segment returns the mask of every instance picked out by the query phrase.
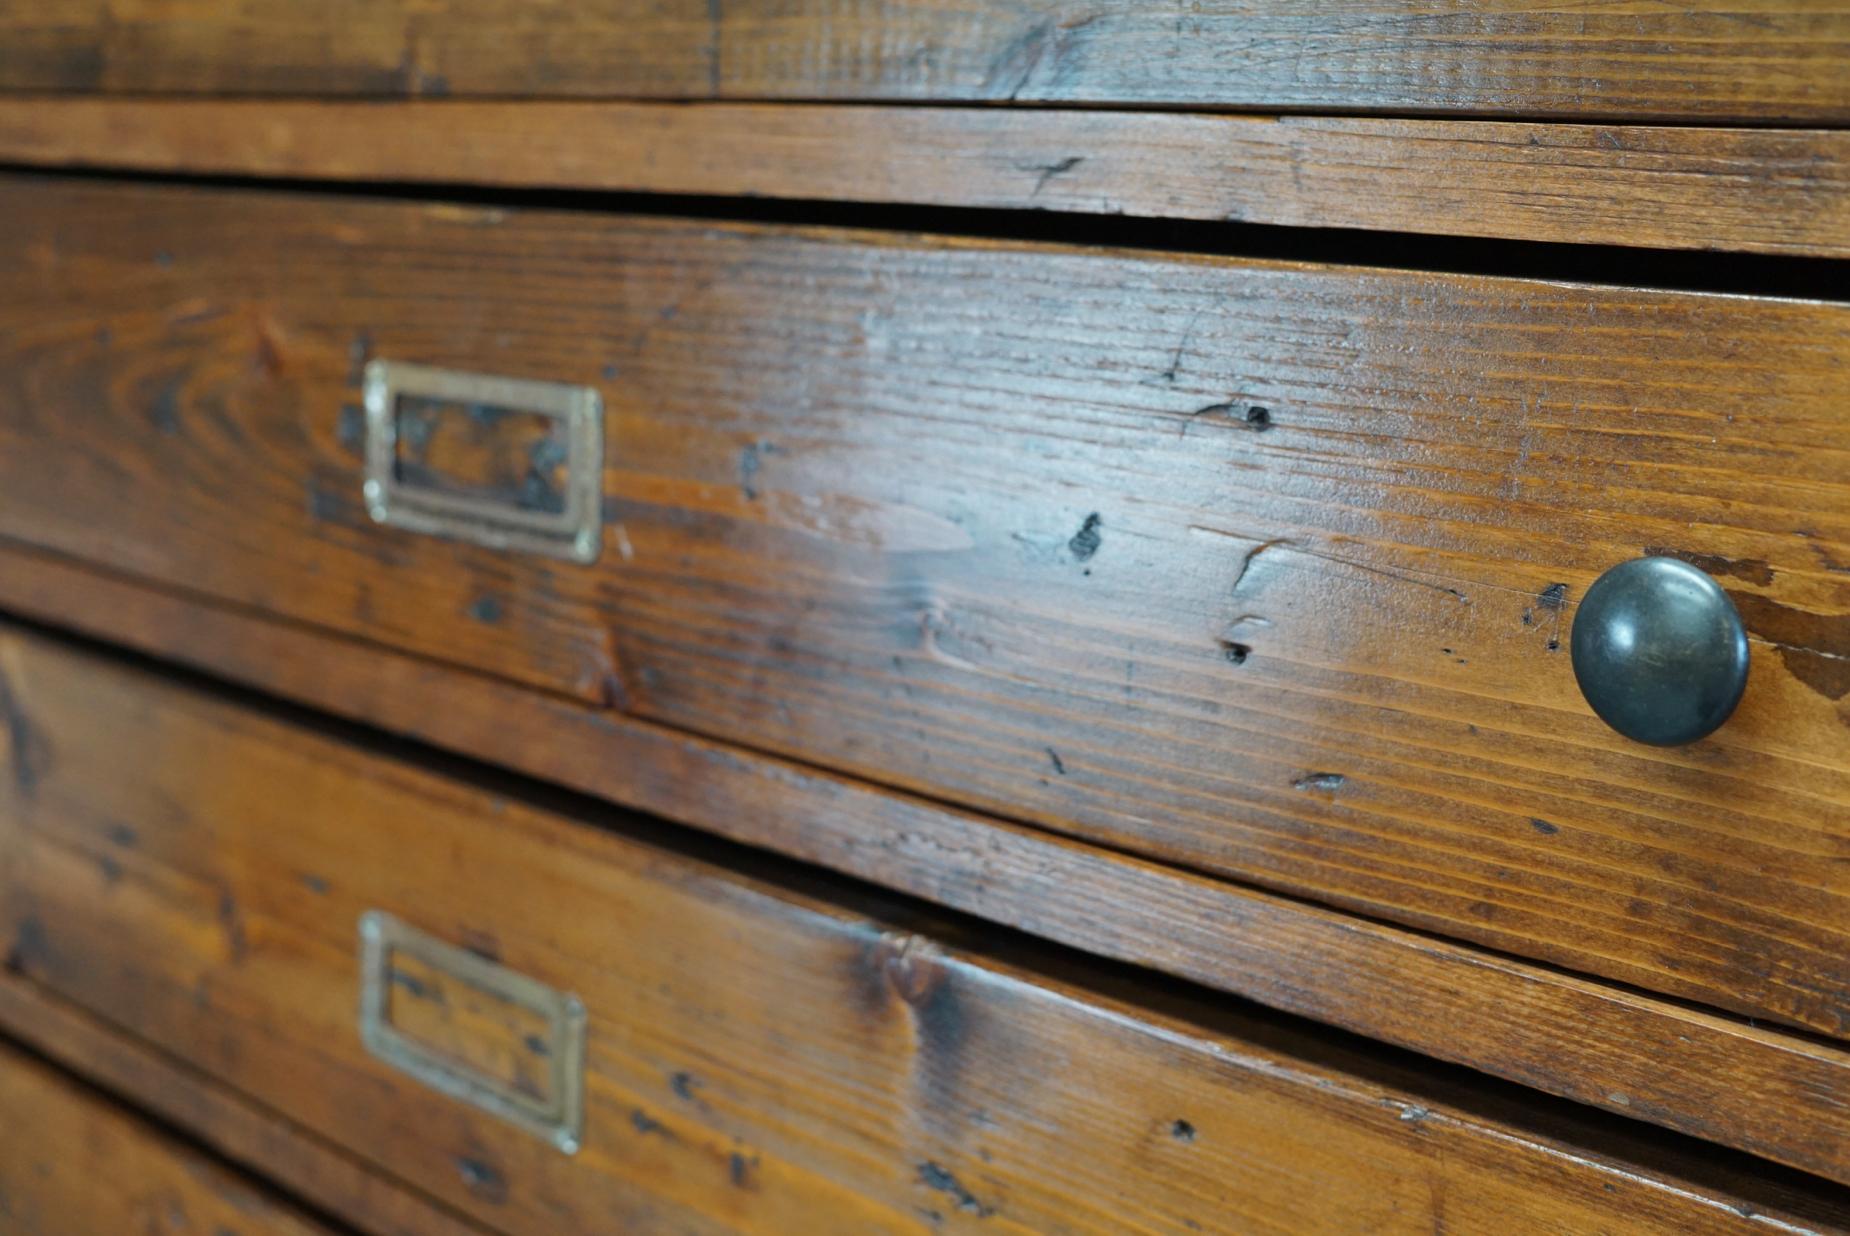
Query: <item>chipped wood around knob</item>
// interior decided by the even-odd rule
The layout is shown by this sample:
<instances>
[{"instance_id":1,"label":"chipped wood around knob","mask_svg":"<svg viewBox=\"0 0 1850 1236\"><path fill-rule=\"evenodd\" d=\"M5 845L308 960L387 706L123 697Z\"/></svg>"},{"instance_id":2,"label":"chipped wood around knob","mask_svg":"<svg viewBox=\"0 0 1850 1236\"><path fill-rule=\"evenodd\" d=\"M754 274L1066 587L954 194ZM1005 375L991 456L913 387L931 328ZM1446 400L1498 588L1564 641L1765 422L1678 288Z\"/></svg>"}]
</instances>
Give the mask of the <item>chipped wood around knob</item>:
<instances>
[{"instance_id":1,"label":"chipped wood around knob","mask_svg":"<svg viewBox=\"0 0 1850 1236\"><path fill-rule=\"evenodd\" d=\"M614 815L575 818L363 751L326 735L35 637L0 637L11 707L47 753L29 790L13 779L0 799L0 843L8 872L0 909L13 969L191 1059L208 1072L512 1234L611 1230L762 1231L1269 1231L1589 1230L1620 1213L1632 1230L1745 1231L1748 1217L1842 1231L1844 1191L1594 1119L1506 1088L1492 1094L1343 1040L1093 973L1041 949L998 942L1000 957L961 947L956 926L788 871L772 884L649 843L670 834ZM377 907L584 1000L589 1015L585 1145L575 1157L420 1086L369 1057L354 1032L355 920Z\"/></svg>"},{"instance_id":2,"label":"chipped wood around knob","mask_svg":"<svg viewBox=\"0 0 1850 1236\"><path fill-rule=\"evenodd\" d=\"M1844 440L1850 311L1840 305L753 227L13 180L4 189L7 364L0 385L0 534L148 577L984 810L1722 1007L1843 1034L1850 1005L1850 644L1850 484ZM595 385L608 407L605 553L588 569L373 526L359 500L356 367L371 355ZM1630 745L1597 721L1578 694L1563 649L1579 592L1610 564L1647 552L1683 553L1722 577L1754 637L1754 666L1742 709L1713 739L1669 751Z\"/></svg>"},{"instance_id":3,"label":"chipped wood around knob","mask_svg":"<svg viewBox=\"0 0 1850 1236\"><path fill-rule=\"evenodd\" d=\"M68 1236L86 1234L202 1232L222 1236L336 1236L335 1230L311 1220L266 1188L227 1169L200 1152L13 1047L0 1042L0 1232L13 1236Z\"/></svg>"},{"instance_id":4,"label":"chipped wood around knob","mask_svg":"<svg viewBox=\"0 0 1850 1236\"><path fill-rule=\"evenodd\" d=\"M562 96L1073 103L1841 123L1850 117L1850 13L1824 0L1747 0L1706 8L1633 1L1574 7L1534 0L1480 0L1437 6L1404 0L1206 0L1180 7L1130 0L1028 0L1007 4L955 4L940 0L868 0L850 5L816 0L582 0L572 6L483 0L371 0L367 4L305 5L285 0L178 6L164 0L11 0L0 8L0 88L22 90L273 94Z\"/></svg>"},{"instance_id":5,"label":"chipped wood around knob","mask_svg":"<svg viewBox=\"0 0 1850 1236\"><path fill-rule=\"evenodd\" d=\"M1319 908L869 786L484 678L97 572L0 544L0 606L304 703L879 884L1094 953L1230 992L1568 1098L1752 1152L1850 1184L1850 1055L1844 1049L1566 973Z\"/></svg>"},{"instance_id":6,"label":"chipped wood around knob","mask_svg":"<svg viewBox=\"0 0 1850 1236\"><path fill-rule=\"evenodd\" d=\"M1586 243L1850 257L1850 133L1827 130L1711 129L1321 117L1249 117L1020 109L462 101L385 104L289 100L164 100L73 97L0 101L0 160L28 164L361 181L414 182L1043 210Z\"/></svg>"}]
</instances>

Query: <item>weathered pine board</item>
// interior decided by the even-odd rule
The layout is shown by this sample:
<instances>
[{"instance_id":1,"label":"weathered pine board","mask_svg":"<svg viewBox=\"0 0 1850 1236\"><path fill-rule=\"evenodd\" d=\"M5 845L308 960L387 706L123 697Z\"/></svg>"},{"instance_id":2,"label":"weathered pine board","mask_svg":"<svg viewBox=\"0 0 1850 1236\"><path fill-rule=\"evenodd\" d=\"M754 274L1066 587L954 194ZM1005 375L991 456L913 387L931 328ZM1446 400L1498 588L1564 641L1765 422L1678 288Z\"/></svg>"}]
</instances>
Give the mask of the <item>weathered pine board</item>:
<instances>
[{"instance_id":1,"label":"weathered pine board","mask_svg":"<svg viewBox=\"0 0 1850 1236\"><path fill-rule=\"evenodd\" d=\"M1744 0L1703 8L1628 0L1576 6L1538 0L1468 0L1436 6L1404 0L1207 0L1178 7L1137 0L1023 0L979 4L926 0L585 0L572 4L492 0L357 0L309 5L283 0L246 0L236 5L145 0L10 0L0 8L0 88L21 90L397 96L460 95L1074 103L1842 124L1850 115L1850 14L1832 0Z\"/></svg>"},{"instance_id":2,"label":"weathered pine board","mask_svg":"<svg viewBox=\"0 0 1850 1236\"><path fill-rule=\"evenodd\" d=\"M1309 116L1236 116L1087 110L508 101L160 100L67 96L0 99L0 161L51 166L400 183L411 182L1039 210L1614 245L1850 258L1850 133L1839 130L1667 127Z\"/></svg>"},{"instance_id":3,"label":"weathered pine board","mask_svg":"<svg viewBox=\"0 0 1850 1236\"><path fill-rule=\"evenodd\" d=\"M215 1236L338 1236L337 1230L315 1221L263 1186L236 1173L13 1046L0 1041L0 1221L0 1230L12 1236L137 1233L211 1233Z\"/></svg>"}]
</instances>

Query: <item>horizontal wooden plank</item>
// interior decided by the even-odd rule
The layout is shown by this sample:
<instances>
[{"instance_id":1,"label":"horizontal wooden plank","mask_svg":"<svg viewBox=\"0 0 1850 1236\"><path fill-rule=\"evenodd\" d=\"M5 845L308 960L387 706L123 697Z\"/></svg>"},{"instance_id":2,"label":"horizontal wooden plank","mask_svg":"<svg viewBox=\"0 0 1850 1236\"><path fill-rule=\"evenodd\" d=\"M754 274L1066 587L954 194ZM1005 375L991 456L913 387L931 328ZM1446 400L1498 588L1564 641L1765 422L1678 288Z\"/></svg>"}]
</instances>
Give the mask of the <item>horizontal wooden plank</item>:
<instances>
[{"instance_id":1,"label":"horizontal wooden plank","mask_svg":"<svg viewBox=\"0 0 1850 1236\"><path fill-rule=\"evenodd\" d=\"M185 1063L82 1010L15 972L0 971L0 1031L33 1051L211 1148L215 1153L315 1206L322 1212L377 1236L482 1236L490 1230L436 1204L351 1155L310 1134Z\"/></svg>"},{"instance_id":2,"label":"horizontal wooden plank","mask_svg":"<svg viewBox=\"0 0 1850 1236\"><path fill-rule=\"evenodd\" d=\"M1849 1194L1537 1105L1517 1092L1486 1094L1354 1045L1197 999L1091 973L1037 947L974 952L956 926L837 887L761 880L650 844L656 829L606 814L580 819L373 754L317 732L34 637L0 636L10 707L45 752L28 791L10 779L0 812L8 876L0 908L14 968L197 1062L216 1075L514 1233L607 1232L614 1222L656 1230L883 1231L939 1229L1284 1231L1587 1230L1620 1213L1631 1230L1745 1231L1765 1222L1843 1231ZM575 1157L413 1082L365 1053L353 1028L356 920L379 908L583 1001L588 1015L583 1147Z\"/></svg>"},{"instance_id":3,"label":"horizontal wooden plank","mask_svg":"<svg viewBox=\"0 0 1850 1236\"><path fill-rule=\"evenodd\" d=\"M0 1042L0 1230L11 1236L69 1236L73 1233L169 1233L208 1232L226 1236L334 1236L335 1230L315 1221L258 1183L243 1177L16 1048Z\"/></svg>"},{"instance_id":4,"label":"horizontal wooden plank","mask_svg":"<svg viewBox=\"0 0 1850 1236\"><path fill-rule=\"evenodd\" d=\"M1566 242L1850 257L1850 132L1822 130L1631 127L1474 121L903 107L455 101L389 104L286 100L166 100L67 97L0 100L0 160L25 164L356 181L414 182L1025 209Z\"/></svg>"},{"instance_id":5,"label":"horizontal wooden plank","mask_svg":"<svg viewBox=\"0 0 1850 1236\"><path fill-rule=\"evenodd\" d=\"M285 0L177 6L166 0L11 0L0 8L0 88L23 90L286 94L576 96L601 97L1107 103L1225 108L1351 110L1839 123L1850 118L1850 13L1829 0L1746 0L1700 8L1633 1L1571 6L1540 0L1469 0L1437 7L1408 0L1200 0L1178 9L1131 0L1024 0L1004 5L927 0L869 0L849 6L817 0L586 0L570 5L478 0L371 0L366 4L304 5Z\"/></svg>"},{"instance_id":6,"label":"horizontal wooden plank","mask_svg":"<svg viewBox=\"0 0 1850 1236\"><path fill-rule=\"evenodd\" d=\"M16 179L4 184L0 322L0 535L750 746L1586 972L1840 1035L1850 1023L1850 644L1850 468L1845 468L1850 310L1841 305L820 231ZM372 524L361 501L356 379L367 355L589 384L605 401L604 559L589 568L459 545ZM1590 714L1562 652L1579 594L1603 569L1647 551L1689 554L1723 576L1756 642L1742 709L1713 739L1669 751L1628 744Z\"/></svg>"},{"instance_id":7,"label":"horizontal wooden plank","mask_svg":"<svg viewBox=\"0 0 1850 1236\"><path fill-rule=\"evenodd\" d=\"M989 820L445 668L0 545L0 605L400 734L493 762L1111 958L1237 994L1571 1099L1779 1160L1850 1185L1850 1052L1652 997Z\"/></svg>"}]
</instances>

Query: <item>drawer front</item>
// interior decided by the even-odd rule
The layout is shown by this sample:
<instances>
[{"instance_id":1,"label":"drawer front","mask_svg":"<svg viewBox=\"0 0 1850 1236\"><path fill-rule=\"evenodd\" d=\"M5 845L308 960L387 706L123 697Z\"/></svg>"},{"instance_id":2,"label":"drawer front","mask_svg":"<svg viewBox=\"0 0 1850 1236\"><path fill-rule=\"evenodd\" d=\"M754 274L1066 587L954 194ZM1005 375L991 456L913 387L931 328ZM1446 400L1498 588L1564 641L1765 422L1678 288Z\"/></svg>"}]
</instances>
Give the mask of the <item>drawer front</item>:
<instances>
[{"instance_id":1,"label":"drawer front","mask_svg":"<svg viewBox=\"0 0 1850 1236\"><path fill-rule=\"evenodd\" d=\"M1132 0L1016 0L1007 4L945 4L935 0L788 1L588 0L570 6L493 0L375 0L363 6L306 6L281 0L180 8L150 0L13 0L0 11L0 87L18 90L393 95L544 95L619 97L1127 103L1275 109L1320 109L1841 122L1850 115L1850 14L1825 0L1740 0L1721 6L1539 4L1524 0L1465 0L1438 6L1402 0L1199 0L1179 8Z\"/></svg>"},{"instance_id":2,"label":"drawer front","mask_svg":"<svg viewBox=\"0 0 1850 1236\"><path fill-rule=\"evenodd\" d=\"M1021 945L1000 961L942 943L957 930L911 910L789 874L767 884L688 851L694 839L605 812L594 820L533 805L88 654L9 632L0 641L14 726L41 755L0 789L0 928L14 969L507 1233L638 1231L1261 1231L1598 1230L1621 1214L1629 1230L1737 1230L1748 1213L1838 1231L1842 1193L1799 1186L1794 1176L1581 1122L1565 1106L1483 1096L1305 1027L1289 1027L1170 992L1159 1012L1130 1003L1136 988ZM583 1095L573 1150L438 1075L502 1080L541 1103L568 1086ZM437 1072L380 1049L366 999L383 972L387 1021L440 1065ZM560 1068L562 1040L538 993L567 993L582 1010L582 1055Z\"/></svg>"},{"instance_id":3,"label":"drawer front","mask_svg":"<svg viewBox=\"0 0 1850 1236\"><path fill-rule=\"evenodd\" d=\"M0 534L206 597L317 625L1008 816L1721 1006L1840 1034L1850 1005L1850 580L1849 311L1837 305L1550 286L1527 282L266 195L12 182L4 186L7 353L0 385ZM379 358L577 385L603 401L602 554L594 564L483 548L373 523L363 500L366 365ZM1753 636L1753 668L1741 711L1704 743L1662 751L1621 740L1580 699L1564 650L1580 595L1604 568L1648 551L1688 556L1722 578Z\"/></svg>"},{"instance_id":4,"label":"drawer front","mask_svg":"<svg viewBox=\"0 0 1850 1236\"><path fill-rule=\"evenodd\" d=\"M0 1231L10 1236L100 1236L123 1233L211 1233L215 1236L334 1236L334 1230L312 1220L275 1195L29 1055L0 1042L0 1192Z\"/></svg>"}]
</instances>

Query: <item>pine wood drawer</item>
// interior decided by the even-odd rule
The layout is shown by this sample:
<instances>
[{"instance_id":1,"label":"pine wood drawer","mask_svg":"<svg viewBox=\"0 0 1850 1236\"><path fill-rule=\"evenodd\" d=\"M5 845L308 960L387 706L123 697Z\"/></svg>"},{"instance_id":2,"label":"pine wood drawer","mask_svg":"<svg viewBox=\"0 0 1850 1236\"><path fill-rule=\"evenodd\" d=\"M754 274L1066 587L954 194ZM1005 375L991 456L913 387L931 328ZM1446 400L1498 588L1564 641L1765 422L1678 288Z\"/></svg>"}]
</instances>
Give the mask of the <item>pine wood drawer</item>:
<instances>
[{"instance_id":1,"label":"pine wood drawer","mask_svg":"<svg viewBox=\"0 0 1850 1236\"><path fill-rule=\"evenodd\" d=\"M5 1042L0 1044L0 1194L0 1231L10 1236L102 1236L121 1233L211 1233L215 1236L335 1236L336 1230L310 1218L284 1199L75 1080Z\"/></svg>"},{"instance_id":2,"label":"pine wood drawer","mask_svg":"<svg viewBox=\"0 0 1850 1236\"><path fill-rule=\"evenodd\" d=\"M306 6L281 0L176 7L156 0L12 0L0 8L0 87L27 90L446 96L451 95L934 100L1486 113L1842 123L1850 113L1850 15L1826 0L1741 0L1709 7L1628 4L1573 6L1524 0L1475 0L1436 6L1401 0L1279 3L1275 0L1205 0L1179 8L1130 0L1028 0L1000 5L891 0L844 5L827 0L592 0L569 6L489 0L374 0L366 5Z\"/></svg>"},{"instance_id":3,"label":"pine wood drawer","mask_svg":"<svg viewBox=\"0 0 1850 1236\"><path fill-rule=\"evenodd\" d=\"M1850 818L1850 470L1845 469L1850 312L1837 305L846 233L13 178L5 182L0 387L0 535L209 600L364 638L609 708L1091 839L1757 1016L1844 1032ZM602 546L595 565L495 551L373 524L362 500L360 377L374 357L584 385L603 398ZM1580 592L1602 569L1649 549L1691 556L1724 580L1754 635L1754 666L1742 710L1711 740L1663 752L1620 740L1581 701L1562 649Z\"/></svg>"},{"instance_id":4,"label":"pine wood drawer","mask_svg":"<svg viewBox=\"0 0 1850 1236\"><path fill-rule=\"evenodd\" d=\"M0 929L12 971L120 1026L275 1112L489 1226L511 1233L638 1231L1428 1231L1438 1222L1469 1230L1741 1231L1767 1221L1843 1231L1845 1193L1738 1156L1717 1155L1507 1088L1473 1084L1354 1040L1107 973L1030 943L988 935L979 949L957 923L780 865L743 873L740 854L614 813L516 796L467 774L364 749L345 736L91 653L8 630L0 639L15 750L0 799ZM361 921L381 911L466 953L467 962L390 958L391 1022L468 1071L546 1091L555 1039L458 966L515 974L583 1001L582 1121L575 1153L415 1079L368 1050L359 1028Z\"/></svg>"}]
</instances>

